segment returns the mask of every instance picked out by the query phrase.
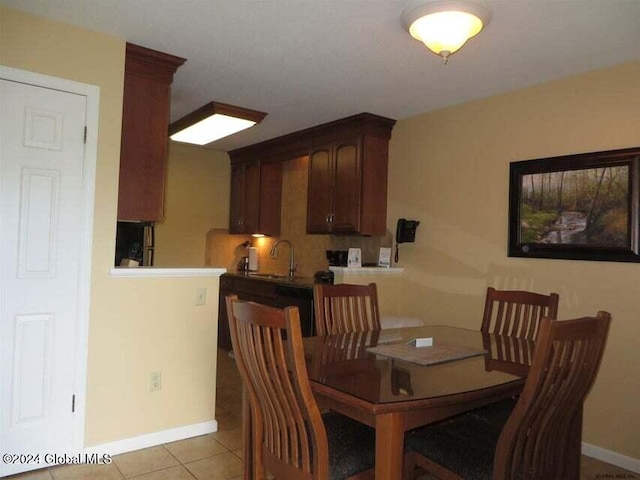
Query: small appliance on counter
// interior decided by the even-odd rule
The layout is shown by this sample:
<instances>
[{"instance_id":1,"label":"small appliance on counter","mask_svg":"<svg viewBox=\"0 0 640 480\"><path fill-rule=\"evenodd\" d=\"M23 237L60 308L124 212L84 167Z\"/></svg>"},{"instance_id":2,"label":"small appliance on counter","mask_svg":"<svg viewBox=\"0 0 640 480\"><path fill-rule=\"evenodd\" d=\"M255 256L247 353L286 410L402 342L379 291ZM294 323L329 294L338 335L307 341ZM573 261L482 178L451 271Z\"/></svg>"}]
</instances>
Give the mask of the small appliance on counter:
<instances>
[{"instance_id":1,"label":"small appliance on counter","mask_svg":"<svg viewBox=\"0 0 640 480\"><path fill-rule=\"evenodd\" d=\"M326 258L329 262L329 266L347 266L348 260L348 251L344 250L326 250Z\"/></svg>"},{"instance_id":2,"label":"small appliance on counter","mask_svg":"<svg viewBox=\"0 0 640 480\"><path fill-rule=\"evenodd\" d=\"M314 283L330 284L334 284L334 272L330 271L319 271L314 274Z\"/></svg>"}]
</instances>

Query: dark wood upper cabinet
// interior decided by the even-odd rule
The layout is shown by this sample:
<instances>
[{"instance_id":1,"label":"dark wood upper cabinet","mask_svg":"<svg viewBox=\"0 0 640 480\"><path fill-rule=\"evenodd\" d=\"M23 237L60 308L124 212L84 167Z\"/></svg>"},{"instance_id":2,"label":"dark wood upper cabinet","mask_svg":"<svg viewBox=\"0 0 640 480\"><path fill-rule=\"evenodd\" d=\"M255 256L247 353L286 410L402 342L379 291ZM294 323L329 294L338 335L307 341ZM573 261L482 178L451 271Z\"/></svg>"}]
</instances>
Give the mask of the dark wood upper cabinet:
<instances>
[{"instance_id":1,"label":"dark wood upper cabinet","mask_svg":"<svg viewBox=\"0 0 640 480\"><path fill-rule=\"evenodd\" d=\"M261 163L260 172L259 222L257 232L272 236L276 236L280 234L281 220L282 179L283 174L282 163Z\"/></svg>"},{"instance_id":2,"label":"dark wood upper cabinet","mask_svg":"<svg viewBox=\"0 0 640 480\"><path fill-rule=\"evenodd\" d=\"M333 233L338 234L345 233L360 233L360 229L362 209L361 196L363 178L361 174L361 140L359 136L354 138L338 141L320 147L311 148L309 156L309 165L307 213L307 233Z\"/></svg>"},{"instance_id":3,"label":"dark wood upper cabinet","mask_svg":"<svg viewBox=\"0 0 640 480\"><path fill-rule=\"evenodd\" d=\"M334 163L332 160L333 149L331 143L311 149L309 155L308 172L309 170L308 194L308 198L312 198L314 202L308 202L307 209L307 229L318 232L323 231L329 221L328 212L332 211L333 207L332 182L335 177L334 172Z\"/></svg>"},{"instance_id":4,"label":"dark wood upper cabinet","mask_svg":"<svg viewBox=\"0 0 640 480\"><path fill-rule=\"evenodd\" d=\"M282 181L282 163L262 163L258 161L247 161L242 163L232 165L231 174L230 224L229 231L233 234L245 234L260 233L273 236L280 234L280 216Z\"/></svg>"},{"instance_id":5,"label":"dark wood upper cabinet","mask_svg":"<svg viewBox=\"0 0 640 480\"><path fill-rule=\"evenodd\" d=\"M186 59L127 43L126 48L121 149L118 203L118 221L161 221L163 215L170 104L170 86L176 69L184 63Z\"/></svg>"},{"instance_id":6,"label":"dark wood upper cabinet","mask_svg":"<svg viewBox=\"0 0 640 480\"><path fill-rule=\"evenodd\" d=\"M386 230L387 181L388 159L388 145L395 120L367 113L357 115L307 129L229 152L233 166L257 158L265 159L270 164L309 155L307 219L307 234L330 234L384 235Z\"/></svg>"}]
</instances>

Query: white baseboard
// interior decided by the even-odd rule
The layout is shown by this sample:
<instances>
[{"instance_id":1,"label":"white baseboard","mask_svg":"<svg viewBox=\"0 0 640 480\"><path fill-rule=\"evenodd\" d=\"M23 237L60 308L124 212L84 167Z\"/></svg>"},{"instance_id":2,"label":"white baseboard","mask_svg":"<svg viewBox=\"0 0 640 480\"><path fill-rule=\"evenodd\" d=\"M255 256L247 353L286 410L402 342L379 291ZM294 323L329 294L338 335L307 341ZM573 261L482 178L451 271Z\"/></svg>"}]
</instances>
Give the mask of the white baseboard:
<instances>
[{"instance_id":1,"label":"white baseboard","mask_svg":"<svg viewBox=\"0 0 640 480\"><path fill-rule=\"evenodd\" d=\"M206 434L216 432L218 428L217 420L204 422L152 433L108 443L98 445L85 448L83 453L92 454L102 454L115 455L172 442Z\"/></svg>"},{"instance_id":2,"label":"white baseboard","mask_svg":"<svg viewBox=\"0 0 640 480\"><path fill-rule=\"evenodd\" d=\"M130 438L85 448L84 452L88 454L104 454L115 455L185 439L218 431L217 420L199 423ZM583 442L582 447L582 454L636 473L640 473L640 460Z\"/></svg>"},{"instance_id":3,"label":"white baseboard","mask_svg":"<svg viewBox=\"0 0 640 480\"><path fill-rule=\"evenodd\" d=\"M596 459L625 469L636 473L640 473L640 459L629 457L616 452L612 451L583 442L581 452L585 455Z\"/></svg>"}]
</instances>

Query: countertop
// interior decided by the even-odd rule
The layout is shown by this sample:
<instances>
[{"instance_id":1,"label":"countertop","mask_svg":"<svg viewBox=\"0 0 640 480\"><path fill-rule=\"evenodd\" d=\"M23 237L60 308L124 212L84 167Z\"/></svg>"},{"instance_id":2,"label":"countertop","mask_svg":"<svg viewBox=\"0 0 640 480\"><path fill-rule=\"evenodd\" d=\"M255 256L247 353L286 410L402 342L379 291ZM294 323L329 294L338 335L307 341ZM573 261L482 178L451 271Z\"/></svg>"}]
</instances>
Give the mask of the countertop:
<instances>
[{"instance_id":1,"label":"countertop","mask_svg":"<svg viewBox=\"0 0 640 480\"><path fill-rule=\"evenodd\" d=\"M237 278L241 278L259 281L295 286L302 288L312 289L315 282L313 277L296 277L290 278L286 275L272 274L256 272L245 273L243 272L226 272L224 276L231 276Z\"/></svg>"},{"instance_id":2,"label":"countertop","mask_svg":"<svg viewBox=\"0 0 640 480\"><path fill-rule=\"evenodd\" d=\"M295 276L291 279L286 275L255 272L243 273L245 272L227 272L224 276L232 276L238 278L244 278L259 281L263 281L305 288L312 288L315 282L313 277L299 277ZM337 274L348 275L396 275L400 274L405 270L402 268L360 267L362 268L346 267L335 267L331 266L330 270Z\"/></svg>"}]
</instances>

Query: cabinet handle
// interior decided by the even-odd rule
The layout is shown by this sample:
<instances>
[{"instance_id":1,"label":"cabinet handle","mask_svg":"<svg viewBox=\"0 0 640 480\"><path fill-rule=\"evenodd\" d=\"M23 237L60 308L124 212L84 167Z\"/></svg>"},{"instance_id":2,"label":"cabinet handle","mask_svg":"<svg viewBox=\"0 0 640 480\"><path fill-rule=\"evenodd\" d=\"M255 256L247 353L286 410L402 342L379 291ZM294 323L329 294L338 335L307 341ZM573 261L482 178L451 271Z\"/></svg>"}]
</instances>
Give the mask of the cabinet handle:
<instances>
[{"instance_id":1,"label":"cabinet handle","mask_svg":"<svg viewBox=\"0 0 640 480\"><path fill-rule=\"evenodd\" d=\"M328 212L325 217L325 221L328 225L330 222L330 215Z\"/></svg>"}]
</instances>

